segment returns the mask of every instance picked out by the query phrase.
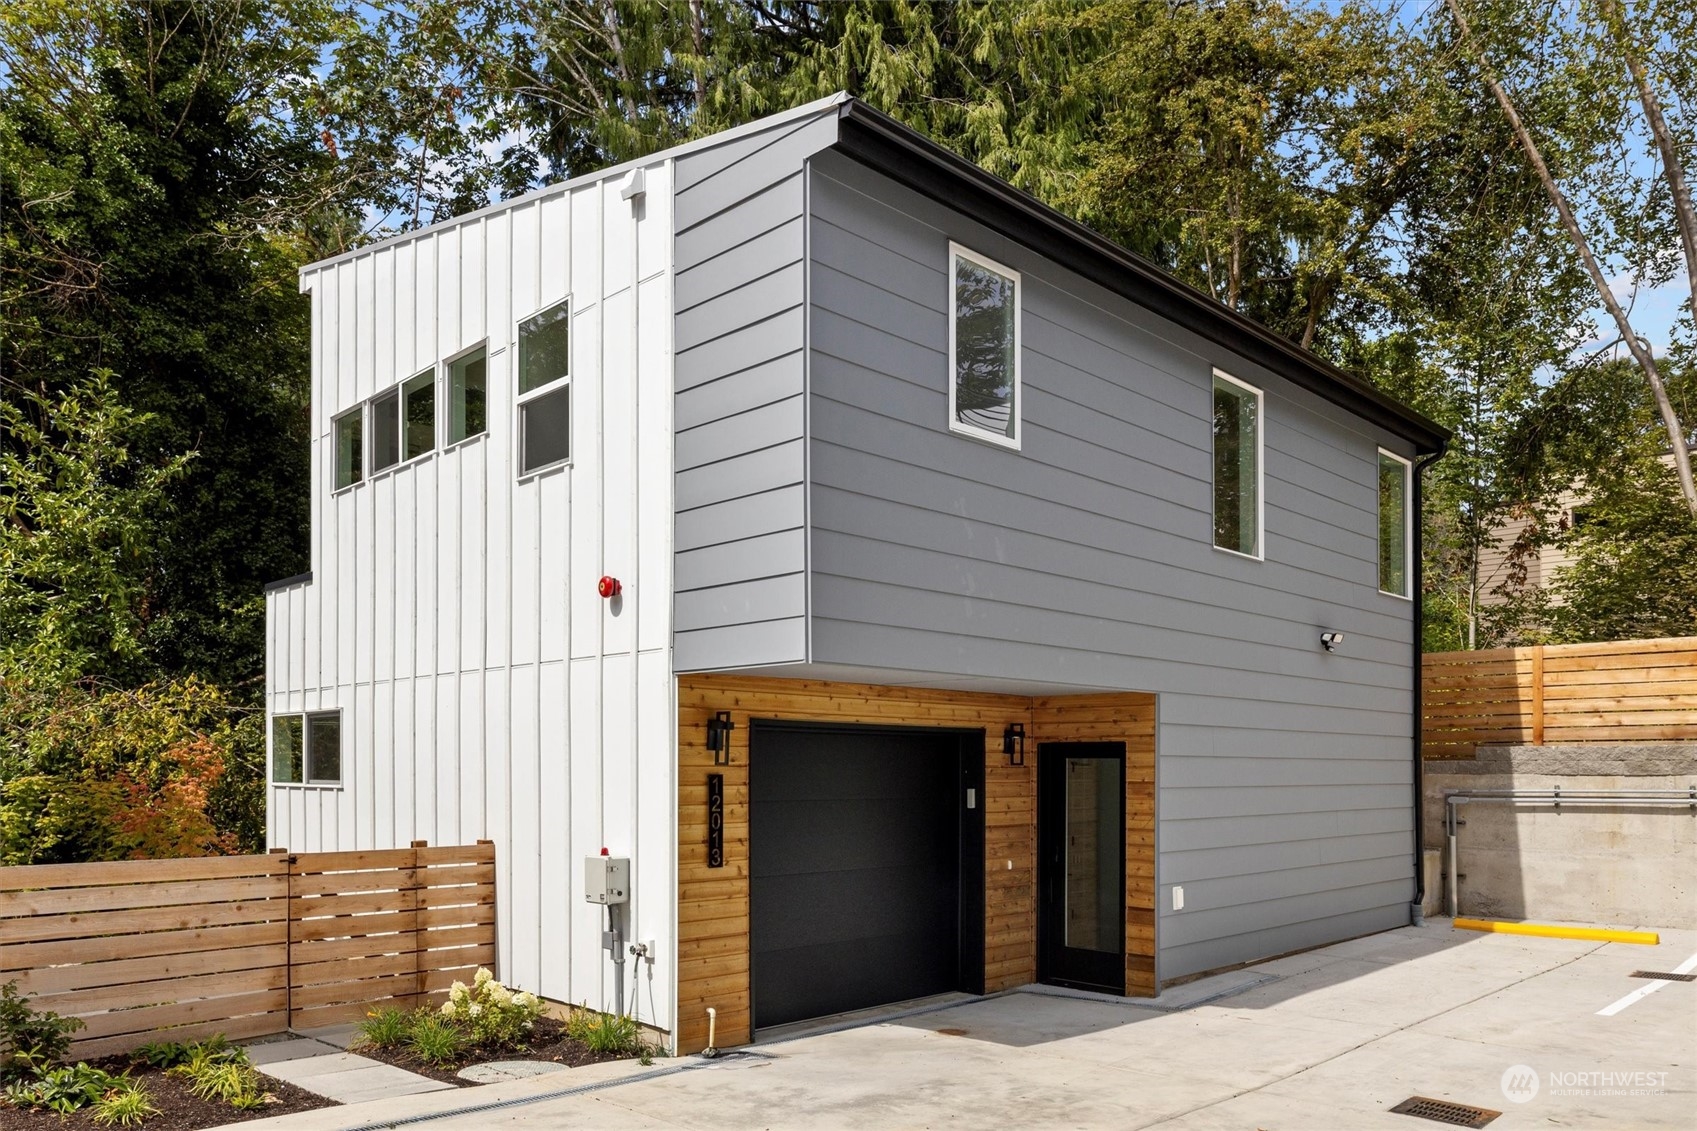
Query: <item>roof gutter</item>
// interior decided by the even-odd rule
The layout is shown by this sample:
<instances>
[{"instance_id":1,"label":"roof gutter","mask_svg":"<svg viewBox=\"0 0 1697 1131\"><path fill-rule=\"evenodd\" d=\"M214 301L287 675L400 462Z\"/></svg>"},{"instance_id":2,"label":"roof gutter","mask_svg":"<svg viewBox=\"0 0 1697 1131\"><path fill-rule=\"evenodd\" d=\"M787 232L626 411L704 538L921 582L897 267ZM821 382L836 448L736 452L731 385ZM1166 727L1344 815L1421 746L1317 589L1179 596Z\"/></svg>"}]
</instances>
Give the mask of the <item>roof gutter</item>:
<instances>
[{"instance_id":1,"label":"roof gutter","mask_svg":"<svg viewBox=\"0 0 1697 1131\"><path fill-rule=\"evenodd\" d=\"M1363 381L1169 275L1165 271L857 99L847 99L839 109L839 138L834 148L929 197L968 214L1095 283L1181 325L1413 444L1418 454L1441 452L1450 435L1447 429Z\"/></svg>"}]
</instances>

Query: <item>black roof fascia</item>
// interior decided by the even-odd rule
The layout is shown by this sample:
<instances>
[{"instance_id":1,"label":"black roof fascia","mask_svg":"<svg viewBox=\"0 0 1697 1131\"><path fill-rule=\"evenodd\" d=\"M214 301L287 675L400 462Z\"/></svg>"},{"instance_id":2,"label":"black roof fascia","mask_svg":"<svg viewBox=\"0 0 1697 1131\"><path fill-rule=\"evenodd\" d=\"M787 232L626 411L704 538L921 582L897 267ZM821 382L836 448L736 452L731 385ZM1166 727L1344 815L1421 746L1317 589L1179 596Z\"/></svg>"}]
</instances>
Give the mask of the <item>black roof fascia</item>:
<instances>
[{"instance_id":1,"label":"black roof fascia","mask_svg":"<svg viewBox=\"0 0 1697 1131\"><path fill-rule=\"evenodd\" d=\"M303 573L265 583L263 587L263 592L268 593L303 583L310 583L313 579L313 573L309 571Z\"/></svg>"},{"instance_id":2,"label":"black roof fascia","mask_svg":"<svg viewBox=\"0 0 1697 1131\"><path fill-rule=\"evenodd\" d=\"M1441 451L1450 436L1449 430L1365 382L1170 276L1163 270L859 100L849 98L839 109L839 137L833 148L939 202L967 214L1097 284L1179 324L1414 444L1421 454Z\"/></svg>"}]
</instances>

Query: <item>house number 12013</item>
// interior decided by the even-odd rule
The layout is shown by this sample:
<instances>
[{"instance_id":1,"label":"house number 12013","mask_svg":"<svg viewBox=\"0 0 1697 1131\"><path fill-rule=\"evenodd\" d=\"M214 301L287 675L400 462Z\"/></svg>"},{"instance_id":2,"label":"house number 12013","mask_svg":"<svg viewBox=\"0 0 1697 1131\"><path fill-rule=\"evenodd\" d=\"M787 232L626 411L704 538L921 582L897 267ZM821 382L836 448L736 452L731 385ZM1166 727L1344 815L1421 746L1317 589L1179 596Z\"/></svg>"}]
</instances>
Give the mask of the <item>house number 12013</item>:
<instances>
[{"instance_id":1,"label":"house number 12013","mask_svg":"<svg viewBox=\"0 0 1697 1131\"><path fill-rule=\"evenodd\" d=\"M724 867L724 815L723 774L714 773L707 776L708 797L707 842L708 866L712 868Z\"/></svg>"}]
</instances>

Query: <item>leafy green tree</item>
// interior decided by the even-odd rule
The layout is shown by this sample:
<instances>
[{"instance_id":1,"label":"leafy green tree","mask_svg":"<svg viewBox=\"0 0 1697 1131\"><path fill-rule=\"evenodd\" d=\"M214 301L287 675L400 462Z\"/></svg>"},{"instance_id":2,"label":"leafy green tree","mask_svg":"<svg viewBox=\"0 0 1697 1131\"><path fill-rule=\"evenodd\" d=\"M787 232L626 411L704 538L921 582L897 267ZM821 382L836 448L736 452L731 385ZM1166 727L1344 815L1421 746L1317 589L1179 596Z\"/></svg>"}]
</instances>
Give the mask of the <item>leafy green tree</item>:
<instances>
[{"instance_id":1,"label":"leafy green tree","mask_svg":"<svg viewBox=\"0 0 1697 1131\"><path fill-rule=\"evenodd\" d=\"M192 450L199 456L162 484L168 505L154 520L155 555L147 595L147 659L163 672L197 671L227 684L255 678L262 656L261 584L302 568L308 512L306 483L308 309L297 288L298 229L278 226L309 200L328 159L308 125L290 117L285 94L316 63L316 44L297 32L320 9L309 1L214 5L26 0L0 15L0 305L6 322L0 364L9 381L57 396L100 368L135 418L128 449L154 464Z\"/></svg>"}]
</instances>

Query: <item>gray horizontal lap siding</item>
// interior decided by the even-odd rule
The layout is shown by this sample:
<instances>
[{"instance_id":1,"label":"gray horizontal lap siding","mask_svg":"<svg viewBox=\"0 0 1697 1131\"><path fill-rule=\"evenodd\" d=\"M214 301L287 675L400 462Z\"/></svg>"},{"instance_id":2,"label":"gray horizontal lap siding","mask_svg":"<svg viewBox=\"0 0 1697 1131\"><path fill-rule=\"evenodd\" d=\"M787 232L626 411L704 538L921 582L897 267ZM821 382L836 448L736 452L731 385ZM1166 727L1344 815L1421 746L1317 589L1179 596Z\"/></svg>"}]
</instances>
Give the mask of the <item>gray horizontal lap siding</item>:
<instances>
[{"instance_id":1,"label":"gray horizontal lap siding","mask_svg":"<svg viewBox=\"0 0 1697 1131\"><path fill-rule=\"evenodd\" d=\"M1412 604L1377 593L1376 447L1408 448L1346 412L1058 268L999 235L834 153L814 158L808 187L809 309L808 498L812 661L1159 692L1160 976L1169 978L1406 922L1410 895ZM1022 271L1023 451L1007 451L947 432L948 243L952 239ZM1265 390L1266 561L1251 561L1215 550L1211 543L1211 370L1215 366ZM1344 649L1328 657L1317 642L1326 627L1347 633ZM1187 911L1169 912L1171 883L1185 884Z\"/></svg>"},{"instance_id":2,"label":"gray horizontal lap siding","mask_svg":"<svg viewBox=\"0 0 1697 1131\"><path fill-rule=\"evenodd\" d=\"M805 334L805 162L809 154L835 141L836 119L833 113L773 128L680 158L675 169L675 555L675 666L678 671L707 670L806 660Z\"/></svg>"}]
</instances>

